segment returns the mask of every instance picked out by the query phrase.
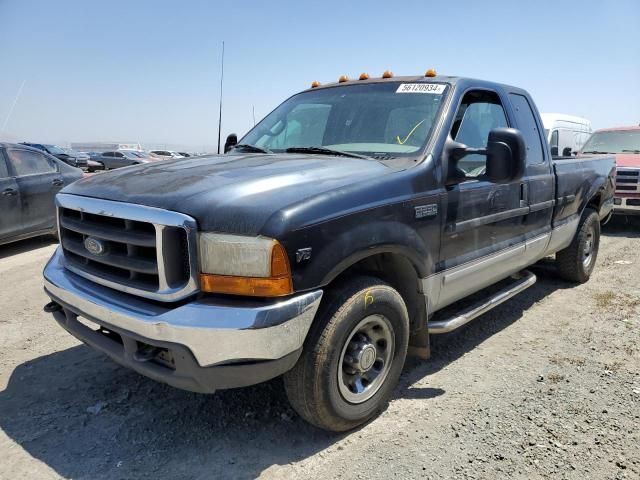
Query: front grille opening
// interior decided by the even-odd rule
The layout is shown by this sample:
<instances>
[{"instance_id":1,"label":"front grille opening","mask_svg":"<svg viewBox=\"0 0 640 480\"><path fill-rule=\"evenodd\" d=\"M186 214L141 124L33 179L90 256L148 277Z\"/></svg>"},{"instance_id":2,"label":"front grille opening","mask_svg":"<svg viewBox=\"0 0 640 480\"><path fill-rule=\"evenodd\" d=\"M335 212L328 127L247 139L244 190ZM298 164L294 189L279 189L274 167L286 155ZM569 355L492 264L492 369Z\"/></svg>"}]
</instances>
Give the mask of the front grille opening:
<instances>
[{"instance_id":1,"label":"front grille opening","mask_svg":"<svg viewBox=\"0 0 640 480\"><path fill-rule=\"evenodd\" d=\"M165 274L168 286L174 288L184 284L188 279L190 274L189 255L186 230L179 228L166 228L163 232L163 251Z\"/></svg>"},{"instance_id":2,"label":"front grille opening","mask_svg":"<svg viewBox=\"0 0 640 480\"><path fill-rule=\"evenodd\" d=\"M60 239L68 267L75 273L112 288L150 298L162 299L164 295L172 295L167 290L177 291L190 285L191 276L189 242L189 234L185 228L127 219L70 209L60 206L59 211Z\"/></svg>"},{"instance_id":3,"label":"front grille opening","mask_svg":"<svg viewBox=\"0 0 640 480\"><path fill-rule=\"evenodd\" d=\"M144 274L112 266L97 262L69 251L65 251L65 257L70 265L97 277L103 278L108 281L144 290L153 291L159 289L159 280L157 275Z\"/></svg>"}]
</instances>

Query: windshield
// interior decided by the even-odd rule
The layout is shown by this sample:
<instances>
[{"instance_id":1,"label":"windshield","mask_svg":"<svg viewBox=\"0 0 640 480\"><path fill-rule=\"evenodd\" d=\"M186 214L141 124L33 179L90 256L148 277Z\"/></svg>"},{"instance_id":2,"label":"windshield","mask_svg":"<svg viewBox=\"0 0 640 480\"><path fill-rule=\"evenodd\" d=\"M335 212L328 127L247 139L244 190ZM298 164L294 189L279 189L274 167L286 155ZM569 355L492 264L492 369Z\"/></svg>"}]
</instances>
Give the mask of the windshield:
<instances>
[{"instance_id":1,"label":"windshield","mask_svg":"<svg viewBox=\"0 0 640 480\"><path fill-rule=\"evenodd\" d=\"M640 130L620 130L618 131L607 131L594 133L582 148L582 153L640 153Z\"/></svg>"},{"instance_id":2,"label":"windshield","mask_svg":"<svg viewBox=\"0 0 640 480\"><path fill-rule=\"evenodd\" d=\"M54 155L59 154L65 154L64 150L54 145L45 145L46 148L49 153Z\"/></svg>"},{"instance_id":3,"label":"windshield","mask_svg":"<svg viewBox=\"0 0 640 480\"><path fill-rule=\"evenodd\" d=\"M443 84L386 82L358 85L351 85L303 92L288 99L250 131L239 143L253 145L275 152L283 152L289 148L318 147L365 155L389 158L414 155L422 151L427 142L435 119L442 103L447 86Z\"/></svg>"}]
</instances>

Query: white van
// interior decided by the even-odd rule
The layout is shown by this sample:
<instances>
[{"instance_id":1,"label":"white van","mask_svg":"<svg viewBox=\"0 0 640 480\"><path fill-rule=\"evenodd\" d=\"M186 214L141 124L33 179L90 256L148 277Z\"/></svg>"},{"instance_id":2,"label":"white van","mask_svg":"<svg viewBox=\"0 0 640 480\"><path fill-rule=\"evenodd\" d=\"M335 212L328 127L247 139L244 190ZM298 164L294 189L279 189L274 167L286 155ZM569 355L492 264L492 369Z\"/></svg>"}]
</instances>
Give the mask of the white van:
<instances>
[{"instance_id":1,"label":"white van","mask_svg":"<svg viewBox=\"0 0 640 480\"><path fill-rule=\"evenodd\" d=\"M545 131L545 135L551 147L552 156L568 156L577 151L586 143L592 132L591 122L584 118L570 115L555 113L542 113L541 115Z\"/></svg>"}]
</instances>

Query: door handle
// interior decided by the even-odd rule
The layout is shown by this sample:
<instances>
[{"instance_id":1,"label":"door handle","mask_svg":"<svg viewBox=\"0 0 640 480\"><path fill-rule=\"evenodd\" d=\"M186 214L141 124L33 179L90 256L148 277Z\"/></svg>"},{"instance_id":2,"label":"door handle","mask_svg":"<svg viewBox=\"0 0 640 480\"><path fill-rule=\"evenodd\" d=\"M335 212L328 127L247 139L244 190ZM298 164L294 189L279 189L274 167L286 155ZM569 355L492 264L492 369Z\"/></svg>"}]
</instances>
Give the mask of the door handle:
<instances>
[{"instance_id":1,"label":"door handle","mask_svg":"<svg viewBox=\"0 0 640 480\"><path fill-rule=\"evenodd\" d=\"M52 185L57 186L62 186L64 185L64 181L61 179L55 179L52 181Z\"/></svg>"},{"instance_id":2,"label":"door handle","mask_svg":"<svg viewBox=\"0 0 640 480\"><path fill-rule=\"evenodd\" d=\"M520 207L527 207L529 204L528 188L528 184L526 183L521 183L520 186Z\"/></svg>"},{"instance_id":3,"label":"door handle","mask_svg":"<svg viewBox=\"0 0 640 480\"><path fill-rule=\"evenodd\" d=\"M12 188L6 188L6 189L2 191L2 195L5 196L13 196L17 195L17 190Z\"/></svg>"}]
</instances>

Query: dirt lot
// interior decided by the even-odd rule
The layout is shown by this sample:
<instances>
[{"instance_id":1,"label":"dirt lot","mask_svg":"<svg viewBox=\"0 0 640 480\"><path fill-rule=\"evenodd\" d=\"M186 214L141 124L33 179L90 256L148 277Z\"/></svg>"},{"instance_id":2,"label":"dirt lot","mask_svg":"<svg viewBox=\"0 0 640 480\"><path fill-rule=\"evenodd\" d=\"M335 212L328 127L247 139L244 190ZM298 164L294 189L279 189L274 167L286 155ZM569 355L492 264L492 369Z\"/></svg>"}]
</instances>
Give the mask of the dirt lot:
<instances>
[{"instance_id":1,"label":"dirt lot","mask_svg":"<svg viewBox=\"0 0 640 480\"><path fill-rule=\"evenodd\" d=\"M431 361L409 361L390 407L381 417L349 435L330 435L306 425L288 406L280 382L206 396L179 391L146 379L116 365L73 339L40 310L47 300L41 286L41 268L56 246L45 240L34 240L0 248L0 478L256 478L530 478L640 478L640 225L615 224L606 228L595 274L589 283L578 287L556 280L548 267L536 268L540 280L534 287L457 332L434 339Z\"/></svg>"}]
</instances>

